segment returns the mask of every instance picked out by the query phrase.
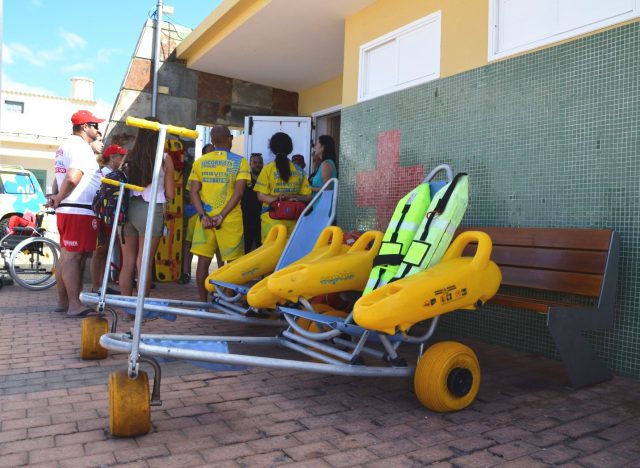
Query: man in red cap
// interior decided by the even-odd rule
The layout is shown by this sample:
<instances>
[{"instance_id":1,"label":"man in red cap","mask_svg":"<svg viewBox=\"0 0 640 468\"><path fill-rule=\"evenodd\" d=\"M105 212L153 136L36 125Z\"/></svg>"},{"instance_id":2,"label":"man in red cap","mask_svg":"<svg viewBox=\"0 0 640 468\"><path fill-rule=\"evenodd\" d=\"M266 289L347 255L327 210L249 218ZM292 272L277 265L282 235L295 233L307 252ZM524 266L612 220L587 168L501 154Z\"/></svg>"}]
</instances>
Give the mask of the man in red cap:
<instances>
[{"instance_id":1,"label":"man in red cap","mask_svg":"<svg viewBox=\"0 0 640 468\"><path fill-rule=\"evenodd\" d=\"M96 117L89 110L81 110L72 115L73 134L57 149L55 157L55 185L58 189L56 193L48 196L50 206L56 209L57 222L62 252L55 272L57 281L58 303L55 311L66 312L69 317L81 317L86 315L92 311L85 309L79 299L79 295L82 289L82 274L86 258L96 249L97 231L97 220L91 206L93 198L100 185L100 169L90 144L98 138L99 130L97 125L105 120Z\"/></svg>"}]
</instances>

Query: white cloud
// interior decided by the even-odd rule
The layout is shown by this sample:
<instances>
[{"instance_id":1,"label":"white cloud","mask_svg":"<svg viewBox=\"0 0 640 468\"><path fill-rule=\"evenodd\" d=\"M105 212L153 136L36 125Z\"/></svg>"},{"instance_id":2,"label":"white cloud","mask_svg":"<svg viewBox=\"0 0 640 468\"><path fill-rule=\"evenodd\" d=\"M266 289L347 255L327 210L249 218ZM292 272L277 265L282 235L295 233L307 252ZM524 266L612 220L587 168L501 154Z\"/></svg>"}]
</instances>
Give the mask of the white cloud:
<instances>
[{"instance_id":1,"label":"white cloud","mask_svg":"<svg viewBox=\"0 0 640 468\"><path fill-rule=\"evenodd\" d=\"M52 91L41 87L32 86L22 83L15 81L5 74L3 72L2 79L2 86L3 90L11 91L15 91L27 93L43 95L54 96L57 94Z\"/></svg>"},{"instance_id":2,"label":"white cloud","mask_svg":"<svg viewBox=\"0 0 640 468\"><path fill-rule=\"evenodd\" d=\"M96 60L98 63L102 63L106 64L110 63L113 55L119 52L119 49L113 48L100 48L96 53Z\"/></svg>"},{"instance_id":3,"label":"white cloud","mask_svg":"<svg viewBox=\"0 0 640 468\"><path fill-rule=\"evenodd\" d=\"M7 44L7 48L11 51L9 53L14 61L19 58L24 60L37 67L44 67L48 62L60 60L64 54L64 50L61 46L54 49L46 50L42 50L35 52L29 47L21 43L13 43Z\"/></svg>"},{"instance_id":4,"label":"white cloud","mask_svg":"<svg viewBox=\"0 0 640 468\"><path fill-rule=\"evenodd\" d=\"M81 62L62 67L62 71L66 73L73 73L81 71L89 70L93 69L94 65L90 62Z\"/></svg>"},{"instance_id":5,"label":"white cloud","mask_svg":"<svg viewBox=\"0 0 640 468\"><path fill-rule=\"evenodd\" d=\"M3 63L8 64L12 64L14 63L12 50L5 44L2 44L2 59Z\"/></svg>"},{"instance_id":6,"label":"white cloud","mask_svg":"<svg viewBox=\"0 0 640 468\"><path fill-rule=\"evenodd\" d=\"M64 55L64 51L63 47L58 47L54 49L38 51L37 56L41 59L47 62L61 60Z\"/></svg>"},{"instance_id":7,"label":"white cloud","mask_svg":"<svg viewBox=\"0 0 640 468\"><path fill-rule=\"evenodd\" d=\"M59 33L66 43L70 48L83 48L87 43L86 39L77 34L67 31L60 27Z\"/></svg>"}]
</instances>

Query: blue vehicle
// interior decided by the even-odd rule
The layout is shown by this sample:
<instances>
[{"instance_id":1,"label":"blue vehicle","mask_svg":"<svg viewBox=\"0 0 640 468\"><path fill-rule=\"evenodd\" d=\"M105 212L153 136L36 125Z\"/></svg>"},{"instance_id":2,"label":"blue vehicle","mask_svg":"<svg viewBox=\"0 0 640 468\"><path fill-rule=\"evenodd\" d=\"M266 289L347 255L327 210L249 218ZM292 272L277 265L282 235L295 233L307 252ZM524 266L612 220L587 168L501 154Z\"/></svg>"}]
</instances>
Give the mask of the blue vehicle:
<instances>
[{"instance_id":1,"label":"blue vehicle","mask_svg":"<svg viewBox=\"0 0 640 468\"><path fill-rule=\"evenodd\" d=\"M22 216L27 212L36 213L42 210L43 204L46 204L46 198L34 174L20 166L0 165L0 233L5 233L10 217L14 215Z\"/></svg>"}]
</instances>

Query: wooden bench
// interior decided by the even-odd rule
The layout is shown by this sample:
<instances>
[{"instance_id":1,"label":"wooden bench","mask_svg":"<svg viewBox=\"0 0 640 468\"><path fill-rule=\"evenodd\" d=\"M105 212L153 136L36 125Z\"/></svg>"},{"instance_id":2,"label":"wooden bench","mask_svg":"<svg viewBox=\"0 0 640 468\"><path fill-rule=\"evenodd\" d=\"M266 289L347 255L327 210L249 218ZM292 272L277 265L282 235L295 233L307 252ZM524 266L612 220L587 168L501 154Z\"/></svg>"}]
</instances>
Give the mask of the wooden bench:
<instances>
[{"instance_id":1,"label":"wooden bench","mask_svg":"<svg viewBox=\"0 0 640 468\"><path fill-rule=\"evenodd\" d=\"M566 369L572 387L579 388L611 379L612 374L582 335L582 331L607 328L612 326L618 274L619 235L613 230L494 227L464 227L457 231L476 230L488 233L493 241L492 260L498 264L502 273L502 285L500 291L489 303L509 307L524 309L546 314L548 327ZM548 300L541 297L540 290L550 296L559 296ZM475 247L469 246L465 255L473 255Z\"/></svg>"}]
</instances>

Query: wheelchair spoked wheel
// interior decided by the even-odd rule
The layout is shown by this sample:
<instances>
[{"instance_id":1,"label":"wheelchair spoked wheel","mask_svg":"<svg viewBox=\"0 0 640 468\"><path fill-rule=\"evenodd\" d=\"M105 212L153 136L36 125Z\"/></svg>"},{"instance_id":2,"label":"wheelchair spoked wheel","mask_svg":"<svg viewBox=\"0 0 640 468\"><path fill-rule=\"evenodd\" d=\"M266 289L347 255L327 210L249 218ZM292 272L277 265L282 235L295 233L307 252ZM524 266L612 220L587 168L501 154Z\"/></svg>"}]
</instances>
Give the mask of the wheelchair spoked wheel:
<instances>
[{"instance_id":1,"label":"wheelchair spoked wheel","mask_svg":"<svg viewBox=\"0 0 640 468\"><path fill-rule=\"evenodd\" d=\"M52 240L44 237L30 237L19 243L12 251L9 260L9 273L16 283L25 288L31 290L42 290L47 289L56 284L55 271L60 255L60 248L58 244Z\"/></svg>"}]
</instances>

